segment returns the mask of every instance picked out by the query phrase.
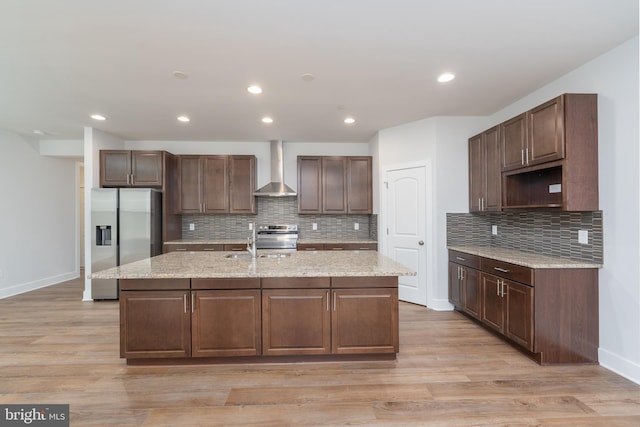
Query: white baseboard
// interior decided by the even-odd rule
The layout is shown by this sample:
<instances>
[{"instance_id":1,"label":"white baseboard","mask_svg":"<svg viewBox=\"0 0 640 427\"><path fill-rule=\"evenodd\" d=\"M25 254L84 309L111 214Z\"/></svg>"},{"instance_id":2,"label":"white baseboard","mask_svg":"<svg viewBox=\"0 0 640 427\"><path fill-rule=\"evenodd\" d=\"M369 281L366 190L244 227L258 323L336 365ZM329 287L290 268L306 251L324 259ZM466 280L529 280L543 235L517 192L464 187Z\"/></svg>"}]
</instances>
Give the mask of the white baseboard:
<instances>
[{"instance_id":1,"label":"white baseboard","mask_svg":"<svg viewBox=\"0 0 640 427\"><path fill-rule=\"evenodd\" d=\"M446 299L434 299L428 304L428 308L432 309L436 311L451 311L454 309L453 305L449 303L450 302Z\"/></svg>"},{"instance_id":2,"label":"white baseboard","mask_svg":"<svg viewBox=\"0 0 640 427\"><path fill-rule=\"evenodd\" d=\"M640 365L636 363L604 349L599 348L598 353L599 361L600 365L640 385Z\"/></svg>"},{"instance_id":3,"label":"white baseboard","mask_svg":"<svg viewBox=\"0 0 640 427\"><path fill-rule=\"evenodd\" d=\"M74 271L33 281L0 289L0 299L6 298L24 293L53 285L66 281L78 278L79 276L79 271Z\"/></svg>"}]
</instances>

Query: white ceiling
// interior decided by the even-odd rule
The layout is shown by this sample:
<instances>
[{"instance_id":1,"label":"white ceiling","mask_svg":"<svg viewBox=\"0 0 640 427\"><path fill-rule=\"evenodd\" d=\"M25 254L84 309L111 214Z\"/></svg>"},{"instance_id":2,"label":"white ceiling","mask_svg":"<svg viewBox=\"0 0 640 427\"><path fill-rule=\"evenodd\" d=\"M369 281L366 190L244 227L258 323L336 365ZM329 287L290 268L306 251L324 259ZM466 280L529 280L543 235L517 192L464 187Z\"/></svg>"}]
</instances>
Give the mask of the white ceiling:
<instances>
[{"instance_id":1,"label":"white ceiling","mask_svg":"<svg viewBox=\"0 0 640 427\"><path fill-rule=\"evenodd\" d=\"M368 141L377 130L428 117L442 115L489 115L638 34L638 0L289 0L57 0L2 0L0 7L0 128L31 136L34 129L48 133L39 139L82 139L84 126L92 126L128 140L183 140L260 141L279 139L291 141ZM442 85L435 80L442 71L453 71L458 77L452 82ZM261 96L248 95L245 87L256 82L265 89ZM109 119L98 123L88 117L98 111ZM190 124L179 123L175 118L182 113L192 118ZM178 79L171 74L178 69L188 74L188 79ZM351 126L341 122L348 114L358 120ZM259 120L267 114L276 121L268 126ZM312 73L316 78L311 82L302 81L303 73Z\"/></svg>"}]
</instances>

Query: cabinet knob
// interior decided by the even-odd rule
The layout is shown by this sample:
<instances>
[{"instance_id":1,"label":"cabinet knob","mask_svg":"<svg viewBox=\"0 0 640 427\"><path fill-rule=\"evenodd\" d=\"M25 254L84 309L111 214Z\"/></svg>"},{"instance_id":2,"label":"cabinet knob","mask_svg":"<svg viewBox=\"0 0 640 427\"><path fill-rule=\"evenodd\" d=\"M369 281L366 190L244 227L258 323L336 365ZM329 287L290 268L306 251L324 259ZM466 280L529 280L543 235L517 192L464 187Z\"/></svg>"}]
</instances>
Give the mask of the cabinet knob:
<instances>
[{"instance_id":1,"label":"cabinet knob","mask_svg":"<svg viewBox=\"0 0 640 427\"><path fill-rule=\"evenodd\" d=\"M424 245L424 241L422 240L421 239L418 243L418 245L423 246Z\"/></svg>"}]
</instances>

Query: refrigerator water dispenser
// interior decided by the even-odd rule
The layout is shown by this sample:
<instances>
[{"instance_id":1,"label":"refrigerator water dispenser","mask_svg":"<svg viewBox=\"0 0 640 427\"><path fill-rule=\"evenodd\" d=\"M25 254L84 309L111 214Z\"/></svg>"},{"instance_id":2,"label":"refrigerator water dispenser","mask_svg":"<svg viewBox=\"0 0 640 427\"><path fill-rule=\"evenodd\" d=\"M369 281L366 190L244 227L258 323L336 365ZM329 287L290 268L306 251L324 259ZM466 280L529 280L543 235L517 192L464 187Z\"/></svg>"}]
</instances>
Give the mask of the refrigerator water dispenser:
<instances>
[{"instance_id":1,"label":"refrigerator water dispenser","mask_svg":"<svg viewBox=\"0 0 640 427\"><path fill-rule=\"evenodd\" d=\"M96 246L112 246L111 229L111 225L96 225Z\"/></svg>"}]
</instances>

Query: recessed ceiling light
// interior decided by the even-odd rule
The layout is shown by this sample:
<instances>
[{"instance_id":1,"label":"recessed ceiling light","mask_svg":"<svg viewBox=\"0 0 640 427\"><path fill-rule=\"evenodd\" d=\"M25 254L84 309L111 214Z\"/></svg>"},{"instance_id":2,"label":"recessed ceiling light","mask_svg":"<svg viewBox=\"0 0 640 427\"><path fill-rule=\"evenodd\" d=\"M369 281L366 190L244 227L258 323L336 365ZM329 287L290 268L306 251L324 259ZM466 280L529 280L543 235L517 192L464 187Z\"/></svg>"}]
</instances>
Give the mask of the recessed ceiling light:
<instances>
[{"instance_id":1,"label":"recessed ceiling light","mask_svg":"<svg viewBox=\"0 0 640 427\"><path fill-rule=\"evenodd\" d=\"M172 74L175 77L181 79L187 79L188 77L188 76L185 72L176 70L177 71L173 71Z\"/></svg>"},{"instance_id":2,"label":"recessed ceiling light","mask_svg":"<svg viewBox=\"0 0 640 427\"><path fill-rule=\"evenodd\" d=\"M440 75L437 80L442 83L448 82L453 80L454 78L455 80L455 75L452 73L447 72Z\"/></svg>"},{"instance_id":3,"label":"recessed ceiling light","mask_svg":"<svg viewBox=\"0 0 640 427\"><path fill-rule=\"evenodd\" d=\"M352 117L348 117L344 119L344 123L347 124L351 124L355 123L356 120Z\"/></svg>"},{"instance_id":4,"label":"recessed ceiling light","mask_svg":"<svg viewBox=\"0 0 640 427\"><path fill-rule=\"evenodd\" d=\"M301 75L302 80L306 82L310 82L314 80L315 78L316 77L312 74L310 73L306 73Z\"/></svg>"},{"instance_id":5,"label":"recessed ceiling light","mask_svg":"<svg viewBox=\"0 0 640 427\"><path fill-rule=\"evenodd\" d=\"M37 130L33 130L32 132L37 135L45 135L45 132L41 130L35 129Z\"/></svg>"},{"instance_id":6,"label":"recessed ceiling light","mask_svg":"<svg viewBox=\"0 0 640 427\"><path fill-rule=\"evenodd\" d=\"M263 90L262 89L261 87L256 85L252 85L247 88L247 91L252 94L261 94Z\"/></svg>"},{"instance_id":7,"label":"recessed ceiling light","mask_svg":"<svg viewBox=\"0 0 640 427\"><path fill-rule=\"evenodd\" d=\"M103 115L99 114L92 114L90 117L95 120L101 121L105 121L106 119L107 118Z\"/></svg>"},{"instance_id":8,"label":"recessed ceiling light","mask_svg":"<svg viewBox=\"0 0 640 427\"><path fill-rule=\"evenodd\" d=\"M270 117L264 117L260 120L264 123L268 124L273 123L273 119Z\"/></svg>"},{"instance_id":9,"label":"recessed ceiling light","mask_svg":"<svg viewBox=\"0 0 640 427\"><path fill-rule=\"evenodd\" d=\"M182 115L183 116L178 116L177 119L178 121L183 122L190 122L190 118L186 116Z\"/></svg>"}]
</instances>

